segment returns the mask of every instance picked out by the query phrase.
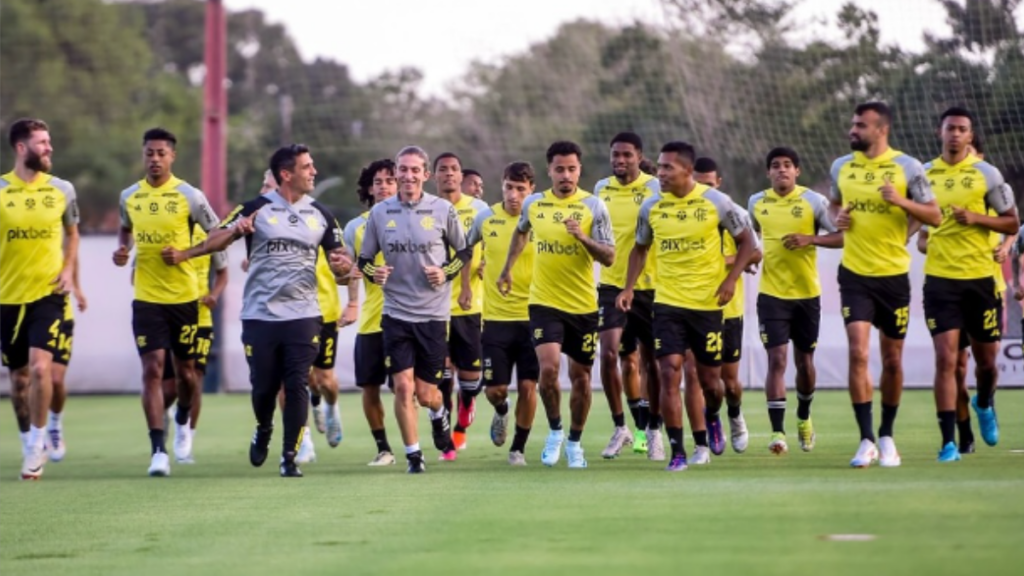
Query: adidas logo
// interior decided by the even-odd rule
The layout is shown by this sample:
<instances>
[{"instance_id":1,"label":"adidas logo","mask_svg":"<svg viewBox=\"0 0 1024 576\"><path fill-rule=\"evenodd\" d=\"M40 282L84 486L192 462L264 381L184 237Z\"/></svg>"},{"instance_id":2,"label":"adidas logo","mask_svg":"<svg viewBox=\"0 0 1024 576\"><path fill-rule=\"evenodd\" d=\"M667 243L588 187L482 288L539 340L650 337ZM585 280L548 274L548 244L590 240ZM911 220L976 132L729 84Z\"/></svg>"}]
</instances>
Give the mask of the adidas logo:
<instances>
[{"instance_id":1,"label":"adidas logo","mask_svg":"<svg viewBox=\"0 0 1024 576\"><path fill-rule=\"evenodd\" d=\"M15 207L15 203L13 201L9 201L7 205L6 206L7 208L11 208Z\"/></svg>"},{"instance_id":2,"label":"adidas logo","mask_svg":"<svg viewBox=\"0 0 1024 576\"><path fill-rule=\"evenodd\" d=\"M491 237L497 237L498 235L496 231L491 231L489 235Z\"/></svg>"}]
</instances>

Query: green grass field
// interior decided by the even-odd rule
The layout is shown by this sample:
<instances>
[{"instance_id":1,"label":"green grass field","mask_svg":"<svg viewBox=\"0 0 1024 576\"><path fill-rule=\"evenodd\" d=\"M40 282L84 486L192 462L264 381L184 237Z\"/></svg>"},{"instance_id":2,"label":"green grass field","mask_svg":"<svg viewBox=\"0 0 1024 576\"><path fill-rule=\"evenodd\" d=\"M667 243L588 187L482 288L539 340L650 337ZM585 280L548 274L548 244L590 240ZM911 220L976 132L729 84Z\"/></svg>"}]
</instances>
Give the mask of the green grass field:
<instances>
[{"instance_id":1,"label":"green grass field","mask_svg":"<svg viewBox=\"0 0 1024 576\"><path fill-rule=\"evenodd\" d=\"M546 469L538 461L547 425L540 417L527 451L529 467L514 470L506 464L506 449L493 447L486 436L492 409L482 406L467 449L455 463L438 463L435 450L428 451L428 474L408 477L402 465L376 470L365 465L375 451L355 395L343 395L345 439L334 451L317 435L318 463L304 466L305 479L280 479L272 462L255 470L246 459L252 421L248 396L208 396L197 436L194 466L174 465L171 478L147 478L149 444L137 397L77 397L70 400L66 417L67 460L49 464L41 482L19 482L20 451L9 401L0 406L0 572L5 575L378 574L684 574L956 574L1024 574L1024 406L1024 391L1002 391L999 396L1003 442L953 464L937 465L938 434L930 392L906 393L896 428L903 468L854 470L847 467L858 441L846 393L819 393L813 408L819 444L812 454L799 453L792 410L789 416L791 446L797 451L778 458L766 452L769 428L762 394L749 391L745 411L752 431L751 448L743 456L728 452L706 467L675 475L633 453L605 462L598 455L612 429L603 397L597 394L584 442L591 462L588 470ZM870 534L873 541L829 541L833 534ZM400 451L400 439L389 408L389 438Z\"/></svg>"}]
</instances>

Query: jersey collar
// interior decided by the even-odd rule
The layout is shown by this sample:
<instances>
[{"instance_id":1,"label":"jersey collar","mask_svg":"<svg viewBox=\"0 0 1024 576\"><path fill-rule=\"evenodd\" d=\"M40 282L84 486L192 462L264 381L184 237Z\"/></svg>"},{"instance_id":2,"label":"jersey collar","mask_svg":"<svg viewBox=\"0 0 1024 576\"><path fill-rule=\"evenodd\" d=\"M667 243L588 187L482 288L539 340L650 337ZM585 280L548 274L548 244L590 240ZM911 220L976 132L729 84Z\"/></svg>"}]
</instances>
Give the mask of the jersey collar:
<instances>
[{"instance_id":1,"label":"jersey collar","mask_svg":"<svg viewBox=\"0 0 1024 576\"><path fill-rule=\"evenodd\" d=\"M12 183L24 188L33 189L38 187L48 182L52 178L51 174L43 172L38 172L35 180L30 183L23 180L17 176L16 172L12 170L8 173L3 175L2 178Z\"/></svg>"},{"instance_id":2,"label":"jersey collar","mask_svg":"<svg viewBox=\"0 0 1024 576\"><path fill-rule=\"evenodd\" d=\"M797 184L792 191L785 196L779 194L771 187L765 190L766 197L778 199L791 198L799 196L806 188Z\"/></svg>"},{"instance_id":3,"label":"jersey collar","mask_svg":"<svg viewBox=\"0 0 1024 576\"><path fill-rule=\"evenodd\" d=\"M854 160L861 163L881 163L892 160L892 159L901 154L901 152L890 147L885 152L874 158L870 159L861 151L853 151Z\"/></svg>"},{"instance_id":4,"label":"jersey collar","mask_svg":"<svg viewBox=\"0 0 1024 576\"><path fill-rule=\"evenodd\" d=\"M971 166L983 160L972 154L968 154L963 160L956 164L951 165L946 162L941 155L933 161L933 165L948 168L958 168Z\"/></svg>"}]
</instances>

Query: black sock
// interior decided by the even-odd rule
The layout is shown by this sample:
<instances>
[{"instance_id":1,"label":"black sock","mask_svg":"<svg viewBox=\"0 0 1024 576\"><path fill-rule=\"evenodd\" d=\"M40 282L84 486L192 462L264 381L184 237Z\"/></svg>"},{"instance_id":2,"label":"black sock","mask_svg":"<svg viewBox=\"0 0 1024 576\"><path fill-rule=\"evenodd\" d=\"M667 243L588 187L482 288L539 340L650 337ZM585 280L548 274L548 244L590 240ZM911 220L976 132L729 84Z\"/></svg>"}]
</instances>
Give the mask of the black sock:
<instances>
[{"instance_id":1,"label":"black sock","mask_svg":"<svg viewBox=\"0 0 1024 576\"><path fill-rule=\"evenodd\" d=\"M560 416L553 418L548 418L550 430L555 431L562 430L562 420Z\"/></svg>"},{"instance_id":2,"label":"black sock","mask_svg":"<svg viewBox=\"0 0 1024 576\"><path fill-rule=\"evenodd\" d=\"M941 411L937 412L938 420L942 438L942 444L944 447L947 443L955 443L956 417L955 411Z\"/></svg>"},{"instance_id":3,"label":"black sock","mask_svg":"<svg viewBox=\"0 0 1024 576\"><path fill-rule=\"evenodd\" d=\"M507 399L495 407L496 413L501 416L508 414L509 408L509 403Z\"/></svg>"},{"instance_id":4,"label":"black sock","mask_svg":"<svg viewBox=\"0 0 1024 576\"><path fill-rule=\"evenodd\" d=\"M165 431L161 429L149 429L149 435L151 442L151 453L155 454L159 452L166 453L165 440Z\"/></svg>"},{"instance_id":5,"label":"black sock","mask_svg":"<svg viewBox=\"0 0 1024 576\"><path fill-rule=\"evenodd\" d=\"M175 421L179 426L183 426L188 423L189 419L190 411L190 406L178 402L177 407L175 414Z\"/></svg>"},{"instance_id":6,"label":"black sock","mask_svg":"<svg viewBox=\"0 0 1024 576\"><path fill-rule=\"evenodd\" d=\"M708 447L707 435L707 431L705 430L703 431L693 431L692 434L695 444L694 445Z\"/></svg>"},{"instance_id":7,"label":"black sock","mask_svg":"<svg viewBox=\"0 0 1024 576\"><path fill-rule=\"evenodd\" d=\"M971 418L968 416L965 420L957 422L958 431L961 444L970 443L974 441L974 437L971 425Z\"/></svg>"},{"instance_id":8,"label":"black sock","mask_svg":"<svg viewBox=\"0 0 1024 576\"><path fill-rule=\"evenodd\" d=\"M648 423L648 430L658 430L661 428L663 421L661 415L655 415L651 414L649 418Z\"/></svg>"},{"instance_id":9,"label":"black sock","mask_svg":"<svg viewBox=\"0 0 1024 576\"><path fill-rule=\"evenodd\" d=\"M741 414L741 404L734 405L727 405L727 414L730 419L738 418Z\"/></svg>"},{"instance_id":10,"label":"black sock","mask_svg":"<svg viewBox=\"0 0 1024 576\"><path fill-rule=\"evenodd\" d=\"M636 428L640 430L645 430L649 424L650 414L649 401L641 399L639 402L639 408L636 416L634 417Z\"/></svg>"},{"instance_id":11,"label":"black sock","mask_svg":"<svg viewBox=\"0 0 1024 576\"><path fill-rule=\"evenodd\" d=\"M666 428L666 434L669 440L672 455L674 456L685 453L683 441L683 428Z\"/></svg>"},{"instance_id":12,"label":"black sock","mask_svg":"<svg viewBox=\"0 0 1024 576\"><path fill-rule=\"evenodd\" d=\"M871 401L862 403L854 403L853 407L856 419L859 427L862 440L865 439L875 442L875 438L873 430L872 405Z\"/></svg>"},{"instance_id":13,"label":"black sock","mask_svg":"<svg viewBox=\"0 0 1024 576\"><path fill-rule=\"evenodd\" d=\"M524 453L526 444L530 433L530 429L518 426L515 426L515 431L512 443L510 448L510 452L518 451L519 452Z\"/></svg>"},{"instance_id":14,"label":"black sock","mask_svg":"<svg viewBox=\"0 0 1024 576\"><path fill-rule=\"evenodd\" d=\"M772 399L767 402L769 416L773 432L785 433L784 426L786 407L786 398L784 397L780 399Z\"/></svg>"},{"instance_id":15,"label":"black sock","mask_svg":"<svg viewBox=\"0 0 1024 576\"><path fill-rule=\"evenodd\" d=\"M466 428L461 426L457 421L454 427L454 432L462 433L466 433Z\"/></svg>"},{"instance_id":16,"label":"black sock","mask_svg":"<svg viewBox=\"0 0 1024 576\"><path fill-rule=\"evenodd\" d=\"M311 404L314 408L319 406L321 402L322 396L319 394L312 393L314 394L311 394L310 399Z\"/></svg>"},{"instance_id":17,"label":"black sock","mask_svg":"<svg viewBox=\"0 0 1024 576\"><path fill-rule=\"evenodd\" d=\"M570 429L569 435L568 437L568 441L573 442L580 442L583 431L581 430L574 430Z\"/></svg>"},{"instance_id":18,"label":"black sock","mask_svg":"<svg viewBox=\"0 0 1024 576\"><path fill-rule=\"evenodd\" d=\"M411 453L406 454L407 461L418 460L423 460L423 454L422 450L418 450Z\"/></svg>"},{"instance_id":19,"label":"black sock","mask_svg":"<svg viewBox=\"0 0 1024 576\"><path fill-rule=\"evenodd\" d=\"M378 451L378 453L383 452L392 452L391 448L388 442L385 429L380 429L378 430L372 430L371 432L376 443Z\"/></svg>"},{"instance_id":20,"label":"black sock","mask_svg":"<svg viewBox=\"0 0 1024 576\"><path fill-rule=\"evenodd\" d=\"M879 430L879 437L893 436L893 427L899 405L892 406L882 403L882 418Z\"/></svg>"},{"instance_id":21,"label":"black sock","mask_svg":"<svg viewBox=\"0 0 1024 576\"><path fill-rule=\"evenodd\" d=\"M453 410L452 394L453 388L453 383L450 376L446 376L438 386L440 393L441 391L444 408L451 414Z\"/></svg>"},{"instance_id":22,"label":"black sock","mask_svg":"<svg viewBox=\"0 0 1024 576\"><path fill-rule=\"evenodd\" d=\"M616 428L620 428L625 426L624 413L612 414L613 423Z\"/></svg>"},{"instance_id":23,"label":"black sock","mask_svg":"<svg viewBox=\"0 0 1024 576\"><path fill-rule=\"evenodd\" d=\"M643 400L639 399L628 400L627 404L636 428L638 429L642 429L646 428L646 418L640 413L643 409Z\"/></svg>"},{"instance_id":24,"label":"black sock","mask_svg":"<svg viewBox=\"0 0 1024 576\"><path fill-rule=\"evenodd\" d=\"M810 418L810 406L813 400L814 396L813 392L807 395L797 392L798 403L797 416L799 420L806 420Z\"/></svg>"},{"instance_id":25,"label":"black sock","mask_svg":"<svg viewBox=\"0 0 1024 576\"><path fill-rule=\"evenodd\" d=\"M991 390L983 390L983 387L979 384L976 389L976 401L978 408L986 409L992 406L993 395Z\"/></svg>"}]
</instances>

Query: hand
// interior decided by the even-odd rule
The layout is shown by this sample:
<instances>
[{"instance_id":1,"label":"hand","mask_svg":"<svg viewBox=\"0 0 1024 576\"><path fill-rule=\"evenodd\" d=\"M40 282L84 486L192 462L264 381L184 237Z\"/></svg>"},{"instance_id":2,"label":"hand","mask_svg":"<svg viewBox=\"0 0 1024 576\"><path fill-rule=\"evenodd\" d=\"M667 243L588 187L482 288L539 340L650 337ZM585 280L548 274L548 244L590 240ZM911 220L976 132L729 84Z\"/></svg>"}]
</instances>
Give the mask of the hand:
<instances>
[{"instance_id":1,"label":"hand","mask_svg":"<svg viewBox=\"0 0 1024 576\"><path fill-rule=\"evenodd\" d=\"M735 282L725 279L719 287L716 293L718 300L718 306L724 306L730 302L734 296L735 288Z\"/></svg>"},{"instance_id":2,"label":"hand","mask_svg":"<svg viewBox=\"0 0 1024 576\"><path fill-rule=\"evenodd\" d=\"M200 300L201 303L209 309L212 310L217 308L219 297L211 294L208 294L203 296Z\"/></svg>"},{"instance_id":3,"label":"hand","mask_svg":"<svg viewBox=\"0 0 1024 576\"><path fill-rule=\"evenodd\" d=\"M344 276L348 274L352 267L352 261L343 248L338 248L331 251L328 255L328 263L333 272L338 276Z\"/></svg>"},{"instance_id":4,"label":"hand","mask_svg":"<svg viewBox=\"0 0 1024 576\"><path fill-rule=\"evenodd\" d=\"M358 322L359 312L358 302L349 302L343 312L339 322L339 327L344 327Z\"/></svg>"},{"instance_id":5,"label":"hand","mask_svg":"<svg viewBox=\"0 0 1024 576\"><path fill-rule=\"evenodd\" d=\"M1019 284L1013 287L1014 299L1019 302L1024 300L1024 291Z\"/></svg>"},{"instance_id":6,"label":"hand","mask_svg":"<svg viewBox=\"0 0 1024 576\"><path fill-rule=\"evenodd\" d=\"M177 265L187 260L187 258L184 252L170 246L165 246L161 252L161 256L165 264L169 266Z\"/></svg>"},{"instance_id":7,"label":"hand","mask_svg":"<svg viewBox=\"0 0 1024 576\"><path fill-rule=\"evenodd\" d=\"M758 263L752 262L745 268L744 272L751 275L755 275L758 271Z\"/></svg>"},{"instance_id":8,"label":"hand","mask_svg":"<svg viewBox=\"0 0 1024 576\"><path fill-rule=\"evenodd\" d=\"M794 233L783 236L782 241L785 248L789 250L795 250L804 248L813 245L813 238L811 235L799 234Z\"/></svg>"},{"instance_id":9,"label":"hand","mask_svg":"<svg viewBox=\"0 0 1024 576\"><path fill-rule=\"evenodd\" d=\"M375 267L373 279L376 284L380 286L384 286L389 276L393 269L391 266L384 265L380 265Z\"/></svg>"},{"instance_id":10,"label":"hand","mask_svg":"<svg viewBox=\"0 0 1024 576\"><path fill-rule=\"evenodd\" d=\"M444 272L439 266L423 266L423 271L430 286L436 288L443 285L446 281L446 277Z\"/></svg>"},{"instance_id":11,"label":"hand","mask_svg":"<svg viewBox=\"0 0 1024 576\"><path fill-rule=\"evenodd\" d=\"M617 308L623 312L628 312L630 311L635 292L631 289L624 289L618 295L615 302Z\"/></svg>"},{"instance_id":12,"label":"hand","mask_svg":"<svg viewBox=\"0 0 1024 576\"><path fill-rule=\"evenodd\" d=\"M55 286L54 293L66 294L74 289L74 277L73 270L69 268L64 268L59 274L55 280L50 283Z\"/></svg>"},{"instance_id":13,"label":"hand","mask_svg":"<svg viewBox=\"0 0 1024 576\"><path fill-rule=\"evenodd\" d=\"M85 312L88 307L88 303L86 298L84 294L81 290L76 288L73 293L74 297L76 301L79 312Z\"/></svg>"},{"instance_id":14,"label":"hand","mask_svg":"<svg viewBox=\"0 0 1024 576\"><path fill-rule=\"evenodd\" d=\"M906 202L906 198L900 194L892 184L888 177L889 176L883 176L883 185L878 189L881 191L883 200L889 203L897 206L901 206Z\"/></svg>"},{"instance_id":15,"label":"hand","mask_svg":"<svg viewBox=\"0 0 1024 576\"><path fill-rule=\"evenodd\" d=\"M975 223L974 219L975 215L974 213L964 208L953 205L952 208L954 218L960 225L969 226Z\"/></svg>"},{"instance_id":16,"label":"hand","mask_svg":"<svg viewBox=\"0 0 1024 576\"><path fill-rule=\"evenodd\" d=\"M477 277L482 280L484 277L484 270L487 262L482 260L476 272Z\"/></svg>"},{"instance_id":17,"label":"hand","mask_svg":"<svg viewBox=\"0 0 1024 576\"><path fill-rule=\"evenodd\" d=\"M849 204L840 210L837 215L835 224L838 230L843 231L850 230L852 223L852 218L851 213L853 208L853 204Z\"/></svg>"},{"instance_id":18,"label":"hand","mask_svg":"<svg viewBox=\"0 0 1024 576\"><path fill-rule=\"evenodd\" d=\"M121 267L125 266L128 262L130 253L128 248L122 245L115 250L113 254L113 262L116 266Z\"/></svg>"},{"instance_id":19,"label":"hand","mask_svg":"<svg viewBox=\"0 0 1024 576\"><path fill-rule=\"evenodd\" d=\"M250 262L248 258L244 258L241 262L240 266L243 272L248 273L250 265Z\"/></svg>"},{"instance_id":20,"label":"hand","mask_svg":"<svg viewBox=\"0 0 1024 576\"><path fill-rule=\"evenodd\" d=\"M463 311L469 311L472 307L473 300L473 296L472 289L468 288L463 288L460 293L458 300L458 304Z\"/></svg>"},{"instance_id":21,"label":"hand","mask_svg":"<svg viewBox=\"0 0 1024 576\"><path fill-rule=\"evenodd\" d=\"M999 263L1003 263L1008 258L1009 254L1010 247L1003 244L1001 244L993 249L993 258L995 262Z\"/></svg>"},{"instance_id":22,"label":"hand","mask_svg":"<svg viewBox=\"0 0 1024 576\"><path fill-rule=\"evenodd\" d=\"M255 231L255 218L259 212L259 208L247 217L240 218L234 225L234 230L233 234L236 239L251 234Z\"/></svg>"},{"instance_id":23,"label":"hand","mask_svg":"<svg viewBox=\"0 0 1024 576\"><path fill-rule=\"evenodd\" d=\"M568 233L578 240L581 240L584 235L580 226L579 222L571 218L564 221L565 226Z\"/></svg>"},{"instance_id":24,"label":"hand","mask_svg":"<svg viewBox=\"0 0 1024 576\"><path fill-rule=\"evenodd\" d=\"M498 289L502 296L507 296L511 291L513 283L510 272L506 267L502 272L497 282Z\"/></svg>"}]
</instances>

